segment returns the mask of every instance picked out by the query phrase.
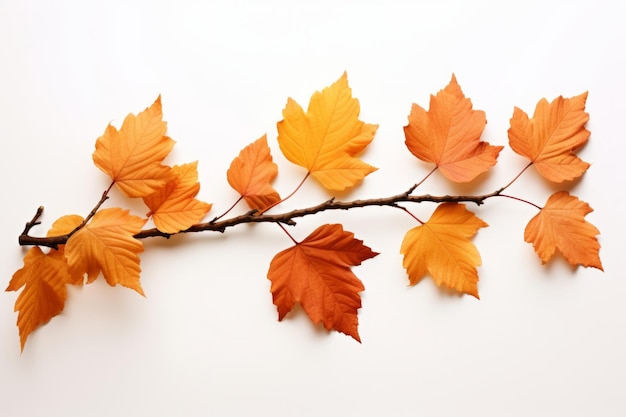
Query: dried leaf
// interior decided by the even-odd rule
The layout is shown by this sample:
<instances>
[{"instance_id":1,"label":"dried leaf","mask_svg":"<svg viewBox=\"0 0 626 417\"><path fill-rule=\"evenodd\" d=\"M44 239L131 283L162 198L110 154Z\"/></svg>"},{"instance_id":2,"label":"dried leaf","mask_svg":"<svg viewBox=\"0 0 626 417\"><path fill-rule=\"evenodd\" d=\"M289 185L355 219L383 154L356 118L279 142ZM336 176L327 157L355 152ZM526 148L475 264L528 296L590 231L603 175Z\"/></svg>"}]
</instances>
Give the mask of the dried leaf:
<instances>
[{"instance_id":1,"label":"dried leaf","mask_svg":"<svg viewBox=\"0 0 626 417\"><path fill-rule=\"evenodd\" d=\"M143 291L139 281L140 267L138 254L143 251L143 244L132 236L141 230L146 220L139 217L130 215L128 210L123 210L119 208L109 208L97 212L88 224L70 237L65 246L65 254L68 262L70 273L74 276L87 274L88 282L93 282L101 272L108 283L112 286L119 284L135 290L143 295Z\"/></svg>"},{"instance_id":2,"label":"dried leaf","mask_svg":"<svg viewBox=\"0 0 626 417\"><path fill-rule=\"evenodd\" d=\"M38 327L46 323L52 318L62 312L66 298L66 285L71 279L66 261L62 252L53 249L45 255L39 247L33 247L27 253L24 259L24 266L14 274L6 291L16 291L24 287L16 301L14 310L19 312L17 321L20 337L21 347L23 351L28 336Z\"/></svg>"},{"instance_id":3,"label":"dried leaf","mask_svg":"<svg viewBox=\"0 0 626 417\"><path fill-rule=\"evenodd\" d=\"M277 175L278 171L277 165L273 162L269 147L267 143L266 135L263 136L251 144L245 147L240 153L232 162L227 172L227 179L232 188L236 190L244 199L251 209L263 210L281 200L277 191L272 187L271 183Z\"/></svg>"},{"instance_id":4,"label":"dried leaf","mask_svg":"<svg viewBox=\"0 0 626 417\"><path fill-rule=\"evenodd\" d=\"M163 119L160 95L151 106L137 115L129 114L125 119L119 132L114 126L109 125L102 136L96 140L96 149L93 154L94 163L104 172L110 176L120 190L129 197L145 197L164 187L170 178L170 167L160 164L171 150L175 142L165 135L167 127Z\"/></svg>"},{"instance_id":5,"label":"dried leaf","mask_svg":"<svg viewBox=\"0 0 626 417\"><path fill-rule=\"evenodd\" d=\"M543 264L547 263L552 257L557 249L561 252L570 264L603 269L599 254L600 245L596 237L600 232L596 227L584 220L585 216L594 210L586 203L564 191L560 191L552 195L538 214L532 218L526 227L524 237L526 242L532 243Z\"/></svg>"},{"instance_id":6,"label":"dried leaf","mask_svg":"<svg viewBox=\"0 0 626 417\"><path fill-rule=\"evenodd\" d=\"M429 220L425 223L410 230L406 234L401 247L401 252L404 256L403 265L407 271L411 285L416 285L428 271L438 285L447 287L479 298L477 286L478 278L476 267L481 264L481 258L479 252L470 240L480 228L489 226L473 213L467 210L463 204L453 203L444 203L439 205Z\"/></svg>"},{"instance_id":7,"label":"dried leaf","mask_svg":"<svg viewBox=\"0 0 626 417\"><path fill-rule=\"evenodd\" d=\"M211 204L200 201L195 198L200 188L198 181L197 162L172 167L172 178L163 188L143 199L145 204L152 210L146 215L151 216L157 229L165 233L176 233L189 227L201 221L211 208Z\"/></svg>"},{"instance_id":8,"label":"dried leaf","mask_svg":"<svg viewBox=\"0 0 626 417\"><path fill-rule=\"evenodd\" d=\"M358 100L353 97L345 72L339 80L322 91L314 93L311 98L307 112L303 111L302 107L290 98L283 112L284 120L278 123L278 141L282 152L288 160L304 168L325 187L330 190L343 190L354 185L376 169L354 157L365 149L372 140L378 126L364 123L358 119L360 108Z\"/></svg>"},{"instance_id":9,"label":"dried leaf","mask_svg":"<svg viewBox=\"0 0 626 417\"><path fill-rule=\"evenodd\" d=\"M588 141L590 132L584 127L590 116L585 111L586 93L567 99L560 96L550 103L545 99L540 100L537 105L532 119L523 111L516 107L508 129L509 142L512 149L520 155L530 159L540 174L549 181L560 183L578 178L591 166L576 156L574 151Z\"/></svg>"},{"instance_id":10,"label":"dried leaf","mask_svg":"<svg viewBox=\"0 0 626 417\"><path fill-rule=\"evenodd\" d=\"M471 100L466 98L453 75L449 84L435 96L431 95L429 111L414 103L408 119L408 125L404 127L406 141L406 145L413 155L422 161L434 163L446 178L452 181L460 183L470 181L496 164L499 153L504 147L490 145L486 142L481 142L480 137L486 125L486 117L483 111L473 110Z\"/></svg>"},{"instance_id":11,"label":"dried leaf","mask_svg":"<svg viewBox=\"0 0 626 417\"><path fill-rule=\"evenodd\" d=\"M296 245L277 254L271 262L268 277L272 283L271 288L274 303L277 307L280 321L299 302L304 310L314 323L322 322L327 331L333 329L348 335L359 341L357 310L361 307L359 292L364 290L363 284L353 273L350 268L361 264L361 262L377 255L360 240L354 238L353 234L344 230L340 224L327 224L319 227L304 240Z\"/></svg>"}]
</instances>

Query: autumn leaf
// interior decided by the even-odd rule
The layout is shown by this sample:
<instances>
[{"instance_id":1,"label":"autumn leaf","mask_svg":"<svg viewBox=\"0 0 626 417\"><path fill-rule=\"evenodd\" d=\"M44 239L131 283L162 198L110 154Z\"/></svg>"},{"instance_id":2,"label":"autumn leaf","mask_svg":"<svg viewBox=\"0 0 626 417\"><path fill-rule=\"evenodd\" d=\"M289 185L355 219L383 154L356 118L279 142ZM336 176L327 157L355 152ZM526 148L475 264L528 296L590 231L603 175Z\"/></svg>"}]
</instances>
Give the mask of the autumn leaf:
<instances>
[{"instance_id":1,"label":"autumn leaf","mask_svg":"<svg viewBox=\"0 0 626 417\"><path fill-rule=\"evenodd\" d=\"M16 301L14 311L19 311L17 321L20 337L22 352L28 337L35 329L63 311L66 298L66 284L81 285L82 281L77 279L70 274L64 252L65 245L59 245L57 249L50 249L49 253L44 253L39 246L31 248L24 257L24 266L14 274L8 286L6 291L17 291L24 287ZM71 215L62 217L54 222L46 236L61 236L71 232L82 223L82 217L75 215Z\"/></svg>"},{"instance_id":2,"label":"autumn leaf","mask_svg":"<svg viewBox=\"0 0 626 417\"><path fill-rule=\"evenodd\" d=\"M277 191L272 187L271 183L277 175L278 171L277 165L273 162L265 134L262 137L244 148L232 162L227 172L227 179L232 188L236 190L243 198L251 209L263 210L281 200Z\"/></svg>"},{"instance_id":3,"label":"autumn leaf","mask_svg":"<svg viewBox=\"0 0 626 417\"><path fill-rule=\"evenodd\" d=\"M198 182L197 161L192 163L172 167L172 178L164 187L153 194L143 199L145 204L152 210L147 214L152 218L157 229L165 233L176 233L189 227L201 221L213 205L197 200L195 197L201 188Z\"/></svg>"},{"instance_id":4,"label":"autumn leaf","mask_svg":"<svg viewBox=\"0 0 626 417\"><path fill-rule=\"evenodd\" d=\"M510 122L510 128L508 132L510 146L516 153L529 159L543 177L550 181L558 183L575 179L579 177L591 166L576 156L574 151L587 142L591 133L584 127L590 116L585 111L587 92L569 99L560 96L550 103L545 99L540 100L537 105L532 119L523 111L516 107Z\"/></svg>"},{"instance_id":5,"label":"autumn leaf","mask_svg":"<svg viewBox=\"0 0 626 417\"><path fill-rule=\"evenodd\" d=\"M359 340L357 311L361 306L360 292L364 290L363 284L353 273L350 268L361 264L361 262L377 255L360 240L354 238L353 234L344 230L340 224L327 224L319 227L304 240L296 245L277 254L271 262L268 274L274 303L277 307L280 321L299 302L304 310L315 324L322 322L327 331L333 329Z\"/></svg>"},{"instance_id":6,"label":"autumn leaf","mask_svg":"<svg viewBox=\"0 0 626 417\"><path fill-rule=\"evenodd\" d=\"M138 254L143 251L143 244L132 236L141 230L147 220L129 214L129 211L118 208L109 208L97 212L88 224L72 235L66 243L65 252L70 272L74 276L87 274L87 282L93 282L101 272L108 283L112 286L119 284L135 290L143 295L143 291L139 281L140 267Z\"/></svg>"},{"instance_id":7,"label":"autumn leaf","mask_svg":"<svg viewBox=\"0 0 626 417\"><path fill-rule=\"evenodd\" d=\"M129 114L125 119L120 130L110 125L106 128L105 133L96 140L96 149L93 154L94 163L104 172L108 174L122 192L129 197L145 197L164 187L170 178L170 167L160 164L171 150L175 142L165 135L167 127L163 119L160 95L151 106L137 115Z\"/></svg>"},{"instance_id":8,"label":"autumn leaf","mask_svg":"<svg viewBox=\"0 0 626 417\"><path fill-rule=\"evenodd\" d=\"M552 257L557 249L561 252L570 264L603 269L599 254L600 245L596 237L600 232L596 227L584 220L585 216L594 210L586 203L564 191L560 191L550 196L546 204L537 215L532 218L526 227L524 235L525 241L533 244L535 250L543 264L547 263Z\"/></svg>"},{"instance_id":9,"label":"autumn leaf","mask_svg":"<svg viewBox=\"0 0 626 417\"><path fill-rule=\"evenodd\" d=\"M45 255L39 247L33 247L27 253L24 259L24 266L14 274L6 291L16 291L24 287L16 301L14 310L19 312L17 321L20 337L22 352L28 337L37 327L46 323L52 318L63 311L66 298L66 285L71 279L63 252L53 249Z\"/></svg>"},{"instance_id":10,"label":"autumn leaf","mask_svg":"<svg viewBox=\"0 0 626 417\"><path fill-rule=\"evenodd\" d=\"M469 239L475 235L479 228L489 226L463 205L456 203L444 203L439 205L429 220L425 223L412 229L406 234L402 243L401 252L404 256L403 265L407 271L411 285L416 285L428 271L438 286L444 286L479 298L477 287L478 277L476 267L481 264L481 258L479 252Z\"/></svg>"},{"instance_id":11,"label":"autumn leaf","mask_svg":"<svg viewBox=\"0 0 626 417\"><path fill-rule=\"evenodd\" d=\"M414 156L423 161L435 164L445 177L452 181L460 183L469 182L496 164L499 153L504 147L490 145L486 142L481 142L480 137L486 125L486 117L483 111L473 110L471 100L465 97L454 75L449 84L435 96L431 95L429 111L416 104L412 105L411 113L408 118L409 122L404 128L406 140L405 144Z\"/></svg>"},{"instance_id":12,"label":"autumn leaf","mask_svg":"<svg viewBox=\"0 0 626 417\"><path fill-rule=\"evenodd\" d=\"M352 97L351 89L348 84L347 76L345 72L340 79L320 92L315 92L312 96L306 114L299 104L290 98L283 112L284 119L278 123L278 142L281 150L288 160L304 168L325 187L330 190L343 190L354 185L376 169L355 157L367 147L372 140L378 126L364 123L358 119L360 108L358 100Z\"/></svg>"}]
</instances>

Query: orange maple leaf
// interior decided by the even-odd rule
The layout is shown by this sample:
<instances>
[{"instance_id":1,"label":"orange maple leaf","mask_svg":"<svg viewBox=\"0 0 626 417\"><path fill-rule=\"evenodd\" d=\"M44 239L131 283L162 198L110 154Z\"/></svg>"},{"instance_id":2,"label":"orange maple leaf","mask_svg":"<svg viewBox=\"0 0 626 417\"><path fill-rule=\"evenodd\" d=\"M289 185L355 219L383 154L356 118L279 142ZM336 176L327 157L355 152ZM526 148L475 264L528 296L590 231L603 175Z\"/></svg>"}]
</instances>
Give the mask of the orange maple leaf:
<instances>
[{"instance_id":1,"label":"orange maple leaf","mask_svg":"<svg viewBox=\"0 0 626 417\"><path fill-rule=\"evenodd\" d=\"M262 137L244 148L232 162L227 172L227 179L232 188L236 190L244 199L251 209L263 210L281 200L277 191L272 187L271 183L277 175L278 171L277 165L273 161L265 134Z\"/></svg>"},{"instance_id":2,"label":"orange maple leaf","mask_svg":"<svg viewBox=\"0 0 626 417\"><path fill-rule=\"evenodd\" d=\"M24 266L14 274L8 286L6 291L17 291L24 286L24 288L16 300L14 311L19 311L17 320L22 352L29 335L38 327L46 323L52 318L63 311L66 298L66 284L81 284L70 275L64 252L64 245L60 245L57 249L51 249L48 253L44 253L39 246L31 248L24 257ZM57 236L69 233L82 222L82 218L78 216L65 216L55 221L47 236Z\"/></svg>"},{"instance_id":3,"label":"orange maple leaf","mask_svg":"<svg viewBox=\"0 0 626 417\"><path fill-rule=\"evenodd\" d=\"M46 323L52 318L63 311L66 298L66 283L72 282L65 257L61 251L52 249L45 255L39 247L33 247L27 253L24 259L24 266L14 274L6 291L16 291L24 286L15 303L15 311L19 311L17 322L20 336L21 350L23 351L28 336L39 326Z\"/></svg>"},{"instance_id":4,"label":"orange maple leaf","mask_svg":"<svg viewBox=\"0 0 626 417\"><path fill-rule=\"evenodd\" d=\"M365 289L362 283L353 273L349 267L360 265L362 261L378 255L356 238L353 234L344 230L340 224L327 224L319 227L304 240L296 245L277 254L272 260L268 273L274 303L277 307L280 321L299 302L304 310L315 324L322 322L327 331L333 329L348 335L359 341L357 310L362 306L359 293Z\"/></svg>"},{"instance_id":5,"label":"orange maple leaf","mask_svg":"<svg viewBox=\"0 0 626 417\"><path fill-rule=\"evenodd\" d=\"M576 156L573 152L588 141L590 132L584 127L590 116L584 111L587 96L586 92L580 95L567 99L560 96L550 103L544 98L538 102L532 119L529 119L527 114L519 108L515 107L508 132L510 146L516 153L529 159L535 166L538 172L547 180L558 183L575 179L579 177L591 166Z\"/></svg>"},{"instance_id":6,"label":"orange maple leaf","mask_svg":"<svg viewBox=\"0 0 626 417\"><path fill-rule=\"evenodd\" d=\"M490 145L486 142L481 142L480 137L486 124L486 117L483 111L473 110L471 100L465 97L453 74L449 84L435 96L431 95L429 111L416 104L412 105L411 113L408 118L409 123L404 129L406 139L405 144L414 156L423 161L435 164L445 177L454 182L469 182L496 164L499 153L504 147Z\"/></svg>"},{"instance_id":7,"label":"orange maple leaf","mask_svg":"<svg viewBox=\"0 0 626 417\"><path fill-rule=\"evenodd\" d=\"M169 153L174 145L175 141L165 135L167 127L163 119L160 95L151 106L136 116L131 113L125 119L120 130L110 125L106 129L104 134L96 140L96 149L93 154L94 163L103 171L108 174L123 193L130 197L145 197L164 187L170 177L170 167L160 164Z\"/></svg>"},{"instance_id":8,"label":"orange maple leaf","mask_svg":"<svg viewBox=\"0 0 626 417\"><path fill-rule=\"evenodd\" d=\"M151 216L157 229L165 233L175 233L186 229L202 220L213 205L198 200L194 197L199 193L200 185L198 181L197 161L192 163L172 167L172 178L163 188L143 199L144 203L152 210L146 215Z\"/></svg>"},{"instance_id":9,"label":"orange maple leaf","mask_svg":"<svg viewBox=\"0 0 626 417\"><path fill-rule=\"evenodd\" d=\"M598 229L590 223L584 220L585 216L594 210L586 203L564 191L560 191L550 196L546 204L537 215L532 218L526 227L524 237L526 242L532 243L543 264L547 263L552 257L557 249L561 252L570 264L603 269L599 254L600 245L596 237L600 233Z\"/></svg>"},{"instance_id":10,"label":"orange maple leaf","mask_svg":"<svg viewBox=\"0 0 626 417\"><path fill-rule=\"evenodd\" d=\"M97 212L88 224L72 235L68 240L65 246L65 254L68 262L70 273L74 276L87 274L87 282L93 282L101 271L108 284L112 286L119 284L135 290L144 296L139 280L140 268L138 254L143 251L143 244L132 236L141 230L147 220L129 214L129 211L118 208L109 208Z\"/></svg>"},{"instance_id":11,"label":"orange maple leaf","mask_svg":"<svg viewBox=\"0 0 626 417\"><path fill-rule=\"evenodd\" d=\"M345 72L339 80L321 92L315 92L312 96L306 114L298 103L289 98L283 113L284 120L278 123L278 142L282 152L288 160L304 168L325 187L331 190L343 190L354 185L376 169L354 157L365 149L372 140L378 126L364 123L358 119L360 108L358 100L352 97L351 89L348 84L347 76Z\"/></svg>"},{"instance_id":12,"label":"orange maple leaf","mask_svg":"<svg viewBox=\"0 0 626 417\"><path fill-rule=\"evenodd\" d=\"M476 267L481 264L481 258L479 252L469 239L475 235L479 228L489 225L466 209L465 205L456 203L444 203L439 205L431 217L427 222L408 231L402 243L401 252L404 256L403 265L407 271L411 285L416 285L428 271L438 285L447 287L479 298L477 287L478 277Z\"/></svg>"}]
</instances>

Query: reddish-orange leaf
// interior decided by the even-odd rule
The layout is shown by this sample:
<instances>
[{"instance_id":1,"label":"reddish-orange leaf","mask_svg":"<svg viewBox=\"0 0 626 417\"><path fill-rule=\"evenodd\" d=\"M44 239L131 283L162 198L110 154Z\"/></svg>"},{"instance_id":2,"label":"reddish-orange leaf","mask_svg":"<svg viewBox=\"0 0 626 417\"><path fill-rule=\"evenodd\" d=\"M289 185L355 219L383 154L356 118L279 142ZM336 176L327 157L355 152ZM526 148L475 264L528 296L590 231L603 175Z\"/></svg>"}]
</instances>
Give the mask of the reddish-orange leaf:
<instances>
[{"instance_id":1,"label":"reddish-orange leaf","mask_svg":"<svg viewBox=\"0 0 626 417\"><path fill-rule=\"evenodd\" d=\"M277 165L273 162L269 147L267 142L266 135L263 136L251 144L245 147L232 162L227 172L227 179L229 183L244 199L250 208L262 210L280 201L280 197L277 191L272 187L271 183L277 175L278 171Z\"/></svg>"},{"instance_id":2,"label":"reddish-orange leaf","mask_svg":"<svg viewBox=\"0 0 626 417\"><path fill-rule=\"evenodd\" d=\"M361 262L377 255L360 240L354 238L353 234L344 230L340 224L327 224L319 227L304 240L292 247L277 254L271 262L268 277L272 283L271 288L274 303L277 307L280 321L299 302L304 310L315 324L322 322L327 331L333 329L348 335L359 341L357 310L361 307L360 292L364 290L363 284L353 273L350 268L361 264Z\"/></svg>"},{"instance_id":3,"label":"reddish-orange leaf","mask_svg":"<svg viewBox=\"0 0 626 417\"><path fill-rule=\"evenodd\" d=\"M364 123L358 119L360 108L358 100L352 97L351 89L348 84L347 75L345 72L339 80L322 91L312 95L306 114L298 103L289 98L283 113L284 120L278 123L278 142L281 150L287 159L304 168L325 187L331 190L343 190L354 185L376 169L353 156L363 151L372 140L378 126Z\"/></svg>"},{"instance_id":4,"label":"reddish-orange leaf","mask_svg":"<svg viewBox=\"0 0 626 417\"><path fill-rule=\"evenodd\" d=\"M119 208L109 208L97 212L88 224L70 237L65 246L65 253L72 276L87 274L88 283L94 281L101 272L108 283L112 286L119 284L135 290L143 295L139 279L140 270L138 254L143 251L143 244L132 236L141 230L146 220L139 217L130 215L128 210L123 210Z\"/></svg>"},{"instance_id":5,"label":"reddish-orange leaf","mask_svg":"<svg viewBox=\"0 0 626 417\"><path fill-rule=\"evenodd\" d=\"M407 271L411 285L417 284L426 273L430 273L437 285L447 287L479 298L477 287L478 277L476 267L481 264L481 258L479 252L470 240L477 232L479 228L489 226L462 204L452 203L445 203L439 205L429 220L425 223L412 229L406 234L401 247L401 252L404 256L403 265Z\"/></svg>"},{"instance_id":6,"label":"reddish-orange leaf","mask_svg":"<svg viewBox=\"0 0 626 417\"><path fill-rule=\"evenodd\" d=\"M14 310L19 311L17 321L20 337L21 347L23 351L28 335L39 326L46 323L53 317L61 313L64 307L66 296L66 283L71 282L71 279L65 257L61 251L52 249L48 254L44 254L39 247L33 247L27 253L24 259L24 266L14 274L6 291L16 291L24 287L16 301Z\"/></svg>"},{"instance_id":7,"label":"reddish-orange leaf","mask_svg":"<svg viewBox=\"0 0 626 417\"><path fill-rule=\"evenodd\" d=\"M431 95L429 111L414 103L408 119L408 125L404 127L406 145L413 155L422 161L434 163L446 178L455 182L469 182L496 164L498 156L503 147L490 145L486 142L481 142L480 137L486 124L486 117L483 111L473 110L471 100L465 97L453 74L449 84L435 96Z\"/></svg>"},{"instance_id":8,"label":"reddish-orange leaf","mask_svg":"<svg viewBox=\"0 0 626 417\"><path fill-rule=\"evenodd\" d=\"M125 119L120 130L109 125L102 136L96 140L96 149L93 154L94 163L103 171L108 174L123 193L130 197L145 197L164 187L170 177L170 168L160 163L169 153L175 142L165 135L167 127L163 119L160 95L151 106L137 115L129 114Z\"/></svg>"},{"instance_id":9,"label":"reddish-orange leaf","mask_svg":"<svg viewBox=\"0 0 626 417\"><path fill-rule=\"evenodd\" d=\"M213 205L198 200L195 198L200 188L198 181L197 162L172 167L173 178L164 187L153 194L143 199L151 211L147 214L153 218L156 228L165 233L176 233L189 227L201 221Z\"/></svg>"},{"instance_id":10,"label":"reddish-orange leaf","mask_svg":"<svg viewBox=\"0 0 626 417\"><path fill-rule=\"evenodd\" d=\"M561 252L570 264L603 269L599 254L600 245L596 237L600 232L596 227L584 220L585 216L594 210L586 203L564 191L560 191L552 195L538 214L532 218L526 227L524 237L526 242L532 243L543 264L547 263L552 257L557 249Z\"/></svg>"},{"instance_id":11,"label":"reddish-orange leaf","mask_svg":"<svg viewBox=\"0 0 626 417\"><path fill-rule=\"evenodd\" d=\"M589 164L583 161L575 155L574 151L587 142L590 132L584 127L590 116L585 111L586 93L567 99L560 96L550 103L545 99L540 100L537 105L532 119L523 111L516 106L508 132L510 146L516 153L531 160L540 174L549 181L560 182L572 180L581 176L588 169Z\"/></svg>"}]
</instances>

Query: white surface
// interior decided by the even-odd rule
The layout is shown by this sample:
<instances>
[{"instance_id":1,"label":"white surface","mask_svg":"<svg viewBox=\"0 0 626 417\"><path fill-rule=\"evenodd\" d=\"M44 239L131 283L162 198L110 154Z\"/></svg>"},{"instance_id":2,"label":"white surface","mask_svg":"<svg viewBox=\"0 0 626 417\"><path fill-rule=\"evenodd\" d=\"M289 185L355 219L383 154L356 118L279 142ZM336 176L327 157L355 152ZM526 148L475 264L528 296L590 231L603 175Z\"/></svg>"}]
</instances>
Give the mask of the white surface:
<instances>
[{"instance_id":1,"label":"white surface","mask_svg":"<svg viewBox=\"0 0 626 417\"><path fill-rule=\"evenodd\" d=\"M0 111L2 199L1 272L5 285L23 262L16 238L39 204L45 206L44 225L32 232L42 234L59 215L89 212L108 181L90 160L94 142L110 121L118 127L126 114L144 109L161 93L170 135L178 142L168 163L199 161L201 198L214 203L213 215L225 210L236 196L224 179L229 162L243 147L266 132L280 172L276 186L284 196L303 175L278 152L275 124L289 95L306 107L311 94L335 81L346 69L365 122L381 124L375 140L362 159L381 168L345 198L388 196L405 190L428 171L406 151L402 129L413 102L427 106L429 95L446 86L453 71L475 108L485 110L489 121L483 139L506 146L508 122L515 105L531 113L540 97L573 96L588 89L591 141L579 154L593 166L571 190L596 210L586 218L600 228L604 271L569 268L560 258L544 268L523 238L524 225L535 213L531 207L508 200L492 200L475 212L491 225L474 239L482 254L480 300L443 294L428 279L409 289L398 251L404 232L414 225L410 218L390 209L363 209L302 219L292 233L300 240L322 222L341 222L381 255L354 269L366 286L359 318L362 343L314 328L301 309L279 324L265 275L272 257L291 243L275 225L236 228L229 233L147 241L141 264L145 299L122 287L110 288L103 282L71 291L64 313L32 334L22 355L13 310L16 292L0 296L0 408L4 416L270 415L281 416L340 415L626 416L626 313L623 246L625 190L624 149L626 10L619 2L355 2L173 2L36 2L0 1ZM493 173L471 188L450 186L437 176L426 181L423 192L488 192L508 182L525 163L507 147ZM554 188L529 171L509 191L542 204ZM311 181L284 209L314 204L329 196ZM425 205L412 210L426 219L435 206Z\"/></svg>"}]
</instances>

